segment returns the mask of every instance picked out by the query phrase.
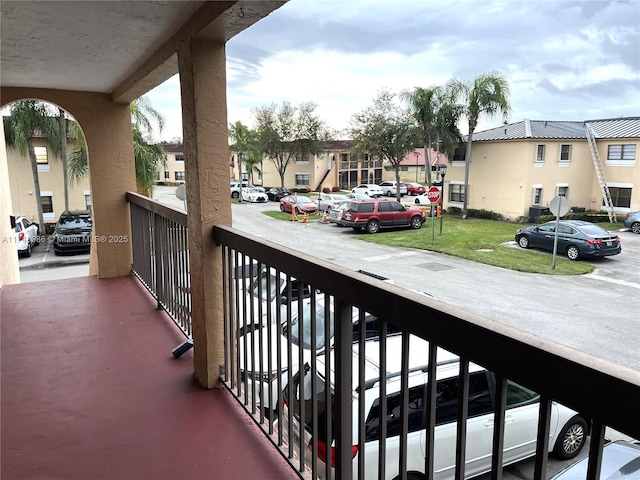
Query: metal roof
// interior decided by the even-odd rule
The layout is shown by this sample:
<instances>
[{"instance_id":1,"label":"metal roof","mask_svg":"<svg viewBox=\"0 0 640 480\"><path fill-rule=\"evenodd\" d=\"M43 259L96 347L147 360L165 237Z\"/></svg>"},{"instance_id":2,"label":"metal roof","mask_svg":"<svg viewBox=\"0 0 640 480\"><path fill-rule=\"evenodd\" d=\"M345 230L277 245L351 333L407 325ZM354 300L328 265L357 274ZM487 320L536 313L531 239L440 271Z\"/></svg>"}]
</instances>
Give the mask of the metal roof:
<instances>
[{"instance_id":1,"label":"metal roof","mask_svg":"<svg viewBox=\"0 0 640 480\"><path fill-rule=\"evenodd\" d=\"M502 141L524 139L586 139L586 124L590 125L594 130L596 138L602 139L607 138L640 138L640 117L625 117L623 118L587 120L588 121L551 121L525 120L478 132L474 132L473 141Z\"/></svg>"}]
</instances>

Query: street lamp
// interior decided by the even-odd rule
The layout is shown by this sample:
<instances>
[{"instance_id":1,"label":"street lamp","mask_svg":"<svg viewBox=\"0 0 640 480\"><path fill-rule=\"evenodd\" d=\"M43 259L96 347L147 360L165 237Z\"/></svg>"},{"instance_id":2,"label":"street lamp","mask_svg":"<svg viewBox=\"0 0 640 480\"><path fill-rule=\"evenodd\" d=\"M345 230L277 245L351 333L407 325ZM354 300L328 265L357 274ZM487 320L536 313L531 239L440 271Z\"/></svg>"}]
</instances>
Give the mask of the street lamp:
<instances>
[{"instance_id":1,"label":"street lamp","mask_svg":"<svg viewBox=\"0 0 640 480\"><path fill-rule=\"evenodd\" d=\"M438 171L440 175L441 194L440 199L440 235L442 235L442 215L444 203L445 187L445 178L447 170L446 162L438 165Z\"/></svg>"},{"instance_id":2,"label":"street lamp","mask_svg":"<svg viewBox=\"0 0 640 480\"><path fill-rule=\"evenodd\" d=\"M418 183L418 179L419 161L419 153L416 149L415 153L416 159L416 183Z\"/></svg>"}]
</instances>

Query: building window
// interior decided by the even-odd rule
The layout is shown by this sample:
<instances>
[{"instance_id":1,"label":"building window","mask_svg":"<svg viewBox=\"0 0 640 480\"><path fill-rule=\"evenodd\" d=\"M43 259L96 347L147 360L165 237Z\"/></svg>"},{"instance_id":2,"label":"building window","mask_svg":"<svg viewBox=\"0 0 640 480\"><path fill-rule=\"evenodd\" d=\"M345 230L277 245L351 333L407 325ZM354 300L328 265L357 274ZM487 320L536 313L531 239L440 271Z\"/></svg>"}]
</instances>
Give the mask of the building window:
<instances>
[{"instance_id":1,"label":"building window","mask_svg":"<svg viewBox=\"0 0 640 480\"><path fill-rule=\"evenodd\" d=\"M630 208L631 204L631 200L632 188L613 187L609 187L609 191L612 199L613 206L623 208ZM603 207L604 205L604 199L603 201Z\"/></svg>"},{"instance_id":2,"label":"building window","mask_svg":"<svg viewBox=\"0 0 640 480\"><path fill-rule=\"evenodd\" d=\"M557 196L561 196L567 198L568 198L568 191L569 187L567 186L558 186L557 189Z\"/></svg>"},{"instance_id":3,"label":"building window","mask_svg":"<svg viewBox=\"0 0 640 480\"><path fill-rule=\"evenodd\" d=\"M536 205L540 205L542 202L542 195L543 189L540 187L534 187L533 190L533 204Z\"/></svg>"},{"instance_id":4,"label":"building window","mask_svg":"<svg viewBox=\"0 0 640 480\"><path fill-rule=\"evenodd\" d=\"M309 174L296 174L295 177L295 184L298 186L307 186L311 183L310 182Z\"/></svg>"},{"instance_id":5,"label":"building window","mask_svg":"<svg viewBox=\"0 0 640 480\"><path fill-rule=\"evenodd\" d=\"M165 170L164 175L165 180L169 180L170 178L170 172Z\"/></svg>"},{"instance_id":6,"label":"building window","mask_svg":"<svg viewBox=\"0 0 640 480\"><path fill-rule=\"evenodd\" d=\"M629 161L635 161L636 155L636 144L626 144L624 145L608 145L608 155L607 160L611 160L614 161L618 160Z\"/></svg>"},{"instance_id":7,"label":"building window","mask_svg":"<svg viewBox=\"0 0 640 480\"><path fill-rule=\"evenodd\" d=\"M47 148L48 147L34 147L34 150L37 164L41 165L45 165L49 163L48 161Z\"/></svg>"},{"instance_id":8,"label":"building window","mask_svg":"<svg viewBox=\"0 0 640 480\"><path fill-rule=\"evenodd\" d=\"M177 181L184 181L185 177L184 175L184 171L175 171L175 175L174 173L175 179Z\"/></svg>"},{"instance_id":9,"label":"building window","mask_svg":"<svg viewBox=\"0 0 640 480\"><path fill-rule=\"evenodd\" d=\"M182 155L176 155L175 157L175 161L178 162L182 162L183 164L184 160L184 156Z\"/></svg>"},{"instance_id":10,"label":"building window","mask_svg":"<svg viewBox=\"0 0 640 480\"><path fill-rule=\"evenodd\" d=\"M560 162L568 162L570 161L571 149L571 145L566 144L562 144L560 150Z\"/></svg>"},{"instance_id":11,"label":"building window","mask_svg":"<svg viewBox=\"0 0 640 480\"><path fill-rule=\"evenodd\" d=\"M86 210L91 210L92 203L91 202L91 198L90 194L85 194L84 196L85 200L85 204Z\"/></svg>"},{"instance_id":12,"label":"building window","mask_svg":"<svg viewBox=\"0 0 640 480\"><path fill-rule=\"evenodd\" d=\"M536 158L536 162L539 163L543 163L545 158L545 145L542 144L537 146Z\"/></svg>"},{"instance_id":13,"label":"building window","mask_svg":"<svg viewBox=\"0 0 640 480\"><path fill-rule=\"evenodd\" d=\"M309 163L309 157L308 153L297 153L296 156L296 163Z\"/></svg>"},{"instance_id":14,"label":"building window","mask_svg":"<svg viewBox=\"0 0 640 480\"><path fill-rule=\"evenodd\" d=\"M160 179L160 171L156 171L156 180L159 181Z\"/></svg>"},{"instance_id":15,"label":"building window","mask_svg":"<svg viewBox=\"0 0 640 480\"><path fill-rule=\"evenodd\" d=\"M452 162L464 162L466 157L466 149L464 148L459 147L455 149Z\"/></svg>"},{"instance_id":16,"label":"building window","mask_svg":"<svg viewBox=\"0 0 640 480\"><path fill-rule=\"evenodd\" d=\"M41 201L43 213L54 213L52 201L52 196L50 195L41 195Z\"/></svg>"},{"instance_id":17,"label":"building window","mask_svg":"<svg viewBox=\"0 0 640 480\"><path fill-rule=\"evenodd\" d=\"M455 184L451 183L449 190L449 201L457 203L463 203L465 198L465 188L464 184Z\"/></svg>"}]
</instances>

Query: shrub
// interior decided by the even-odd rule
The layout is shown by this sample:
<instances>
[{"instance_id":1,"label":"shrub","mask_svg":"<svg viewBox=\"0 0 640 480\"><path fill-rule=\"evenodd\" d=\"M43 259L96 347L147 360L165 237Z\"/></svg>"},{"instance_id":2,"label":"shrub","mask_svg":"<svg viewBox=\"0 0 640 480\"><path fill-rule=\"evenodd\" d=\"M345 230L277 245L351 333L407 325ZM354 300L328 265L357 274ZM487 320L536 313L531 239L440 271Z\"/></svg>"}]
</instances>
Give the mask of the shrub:
<instances>
[{"instance_id":1,"label":"shrub","mask_svg":"<svg viewBox=\"0 0 640 480\"><path fill-rule=\"evenodd\" d=\"M461 215L462 213L462 209L459 207L454 206L450 206L447 210L448 210L447 213L454 215Z\"/></svg>"},{"instance_id":2,"label":"shrub","mask_svg":"<svg viewBox=\"0 0 640 480\"><path fill-rule=\"evenodd\" d=\"M342 189L339 188L341 187L336 186L332 187L331 191L334 192L338 192Z\"/></svg>"},{"instance_id":3,"label":"shrub","mask_svg":"<svg viewBox=\"0 0 640 480\"><path fill-rule=\"evenodd\" d=\"M516 223L520 223L524 224L529 223L529 217L527 216L518 216L515 221Z\"/></svg>"},{"instance_id":4,"label":"shrub","mask_svg":"<svg viewBox=\"0 0 640 480\"><path fill-rule=\"evenodd\" d=\"M468 217L475 218L491 220L502 220L503 216L499 213L488 210L483 209L477 210L479 209L468 209Z\"/></svg>"},{"instance_id":5,"label":"shrub","mask_svg":"<svg viewBox=\"0 0 640 480\"><path fill-rule=\"evenodd\" d=\"M331 192L331 189L328 187L324 187L322 190L323 193L327 194Z\"/></svg>"}]
</instances>

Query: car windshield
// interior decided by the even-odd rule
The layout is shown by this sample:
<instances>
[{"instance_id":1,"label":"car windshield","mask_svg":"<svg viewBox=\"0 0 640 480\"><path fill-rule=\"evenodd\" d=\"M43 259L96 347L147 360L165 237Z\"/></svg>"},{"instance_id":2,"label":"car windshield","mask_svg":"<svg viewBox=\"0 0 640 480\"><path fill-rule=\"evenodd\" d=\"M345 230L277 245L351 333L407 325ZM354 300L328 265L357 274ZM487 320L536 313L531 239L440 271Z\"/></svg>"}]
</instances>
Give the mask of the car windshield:
<instances>
[{"instance_id":1,"label":"car windshield","mask_svg":"<svg viewBox=\"0 0 640 480\"><path fill-rule=\"evenodd\" d=\"M268 301L274 300L278 291L278 287L277 276L270 274L264 269L254 281L251 288L251 293L253 297L259 298L260 292L262 292L263 300ZM268 298L263 298L268 291ZM270 285L270 290L268 290L268 282Z\"/></svg>"},{"instance_id":2,"label":"car windshield","mask_svg":"<svg viewBox=\"0 0 640 480\"><path fill-rule=\"evenodd\" d=\"M290 323L292 340L293 344L300 346L304 349L311 349L312 344L311 329L311 315L312 311L311 302L305 302L302 313L302 322L297 311L292 318ZM316 302L315 306L316 310L316 333L315 344L317 349L321 349L325 347L326 343L325 332L325 320L329 320L330 339L334 333L334 322L329 319L325 319L325 309L324 302ZM285 337L288 335L289 324L285 323L282 329L282 333Z\"/></svg>"},{"instance_id":3,"label":"car windshield","mask_svg":"<svg viewBox=\"0 0 640 480\"><path fill-rule=\"evenodd\" d=\"M607 235L611 234L607 231L596 225L583 225L579 227L582 231L585 234L591 236L598 236Z\"/></svg>"},{"instance_id":4,"label":"car windshield","mask_svg":"<svg viewBox=\"0 0 640 480\"><path fill-rule=\"evenodd\" d=\"M86 215L70 215L68 216L61 216L58 223L58 228L62 229L91 228L92 224L91 218Z\"/></svg>"},{"instance_id":5,"label":"car windshield","mask_svg":"<svg viewBox=\"0 0 640 480\"><path fill-rule=\"evenodd\" d=\"M297 197L297 202L298 204L309 203L314 203L307 197Z\"/></svg>"}]
</instances>

